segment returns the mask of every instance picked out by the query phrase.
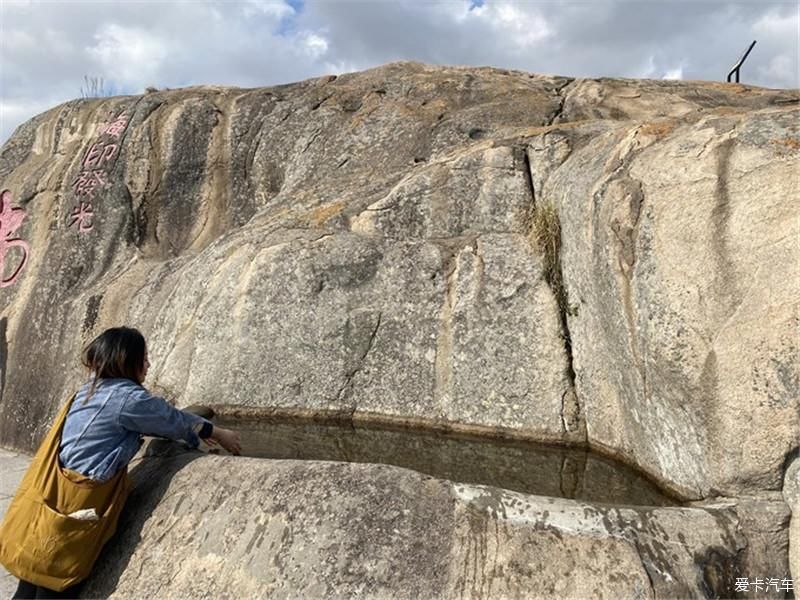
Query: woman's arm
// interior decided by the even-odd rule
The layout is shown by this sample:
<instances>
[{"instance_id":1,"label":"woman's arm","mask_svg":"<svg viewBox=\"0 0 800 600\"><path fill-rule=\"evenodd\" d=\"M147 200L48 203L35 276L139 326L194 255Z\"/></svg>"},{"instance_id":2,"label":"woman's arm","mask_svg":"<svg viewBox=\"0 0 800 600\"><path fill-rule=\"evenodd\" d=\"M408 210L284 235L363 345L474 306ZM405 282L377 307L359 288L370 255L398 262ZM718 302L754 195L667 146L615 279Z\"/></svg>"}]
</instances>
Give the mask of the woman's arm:
<instances>
[{"instance_id":1,"label":"woman's arm","mask_svg":"<svg viewBox=\"0 0 800 600\"><path fill-rule=\"evenodd\" d=\"M125 428L146 435L186 441L191 447L197 447L199 443L198 431L204 436L209 433L206 439L217 443L231 453L238 454L241 450L238 434L230 430L213 426L210 422L196 415L177 409L160 397L151 394L145 389L140 387L129 394L120 410L118 424Z\"/></svg>"}]
</instances>

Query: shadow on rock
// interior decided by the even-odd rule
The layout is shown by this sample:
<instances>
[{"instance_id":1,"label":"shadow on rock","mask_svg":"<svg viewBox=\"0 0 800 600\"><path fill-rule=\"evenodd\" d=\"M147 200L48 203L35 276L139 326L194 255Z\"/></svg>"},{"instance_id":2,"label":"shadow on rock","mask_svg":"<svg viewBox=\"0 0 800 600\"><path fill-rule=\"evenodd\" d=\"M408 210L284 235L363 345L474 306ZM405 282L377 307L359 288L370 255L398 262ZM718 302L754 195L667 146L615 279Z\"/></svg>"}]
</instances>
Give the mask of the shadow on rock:
<instances>
[{"instance_id":1,"label":"shadow on rock","mask_svg":"<svg viewBox=\"0 0 800 600\"><path fill-rule=\"evenodd\" d=\"M155 509L162 500L175 474L191 462L204 455L201 451L189 450L177 443L161 439L151 439L143 447L138 457L132 461L130 473L132 490L120 517L116 533L105 546L90 576L86 581L80 592L81 598L106 598L114 592L122 574L126 569L134 552L142 538L143 527Z\"/></svg>"}]
</instances>

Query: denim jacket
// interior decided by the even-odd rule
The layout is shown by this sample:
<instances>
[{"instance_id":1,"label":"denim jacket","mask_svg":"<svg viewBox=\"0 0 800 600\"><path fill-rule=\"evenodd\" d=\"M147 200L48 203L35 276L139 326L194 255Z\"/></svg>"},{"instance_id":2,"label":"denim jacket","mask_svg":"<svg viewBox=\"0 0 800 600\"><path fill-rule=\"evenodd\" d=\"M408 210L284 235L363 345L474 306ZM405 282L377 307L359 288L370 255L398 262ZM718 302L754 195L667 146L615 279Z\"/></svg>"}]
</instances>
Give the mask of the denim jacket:
<instances>
[{"instance_id":1,"label":"denim jacket","mask_svg":"<svg viewBox=\"0 0 800 600\"><path fill-rule=\"evenodd\" d=\"M96 481L106 481L127 465L139 449L143 435L153 436L186 441L190 447L196 448L199 443L198 432L202 438L211 434L211 424L201 417L176 409L162 398L151 394L142 386L128 379L100 379L91 398L86 402L91 380L80 388L67 415L62 434L59 457L62 466L86 476Z\"/></svg>"}]
</instances>

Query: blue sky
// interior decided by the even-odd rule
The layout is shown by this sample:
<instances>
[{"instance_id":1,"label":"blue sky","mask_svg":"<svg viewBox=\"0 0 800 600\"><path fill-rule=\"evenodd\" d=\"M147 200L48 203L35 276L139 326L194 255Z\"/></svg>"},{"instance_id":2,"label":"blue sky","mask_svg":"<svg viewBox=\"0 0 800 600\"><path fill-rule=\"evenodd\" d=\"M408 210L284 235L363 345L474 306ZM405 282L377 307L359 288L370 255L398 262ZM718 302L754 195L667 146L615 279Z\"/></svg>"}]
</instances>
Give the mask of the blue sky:
<instances>
[{"instance_id":1,"label":"blue sky","mask_svg":"<svg viewBox=\"0 0 800 600\"><path fill-rule=\"evenodd\" d=\"M798 71L798 39L800 35L800 6L797 1L649 0L541 0L522 2L487 0L189 0L185 1L125 0L114 2L99 0L0 0L0 141L4 141L21 122L61 102L80 96L85 76L102 77L106 88L121 93L139 93L149 86L172 88L203 83L248 87L263 86L362 69L397 60L415 60L435 64L490 66L582 77L607 76L722 80L752 39L759 40L742 71L742 82L769 87L800 87Z\"/></svg>"}]
</instances>

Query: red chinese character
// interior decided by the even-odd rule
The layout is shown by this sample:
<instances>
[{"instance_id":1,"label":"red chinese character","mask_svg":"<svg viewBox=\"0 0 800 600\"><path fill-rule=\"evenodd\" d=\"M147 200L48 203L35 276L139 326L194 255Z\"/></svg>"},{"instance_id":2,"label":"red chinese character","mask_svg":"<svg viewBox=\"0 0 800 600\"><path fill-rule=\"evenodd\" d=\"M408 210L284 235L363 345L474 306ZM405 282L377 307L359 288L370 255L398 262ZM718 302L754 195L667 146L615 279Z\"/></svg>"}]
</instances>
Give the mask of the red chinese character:
<instances>
[{"instance_id":1,"label":"red chinese character","mask_svg":"<svg viewBox=\"0 0 800 600\"><path fill-rule=\"evenodd\" d=\"M101 167L102 164L110 160L116 155L118 148L118 144L105 144L102 142L97 142L91 146L84 159L82 165L84 169L92 169Z\"/></svg>"},{"instance_id":2,"label":"red chinese character","mask_svg":"<svg viewBox=\"0 0 800 600\"><path fill-rule=\"evenodd\" d=\"M82 171L73 183L73 191L76 196L87 196L92 200L96 189L101 189L106 185L105 174L103 171L96 170L94 171Z\"/></svg>"},{"instance_id":3,"label":"red chinese character","mask_svg":"<svg viewBox=\"0 0 800 600\"><path fill-rule=\"evenodd\" d=\"M79 232L84 233L93 229L93 210L91 202L80 201L78 206L72 211L69 226L70 228L77 223Z\"/></svg>"},{"instance_id":4,"label":"red chinese character","mask_svg":"<svg viewBox=\"0 0 800 600\"><path fill-rule=\"evenodd\" d=\"M107 125L100 130L100 134L108 135L118 139L128 126L128 115L123 112L112 122Z\"/></svg>"},{"instance_id":5,"label":"red chinese character","mask_svg":"<svg viewBox=\"0 0 800 600\"><path fill-rule=\"evenodd\" d=\"M0 288L12 285L18 277L26 263L29 251L28 243L18 238L13 238L12 235L21 225L26 213L24 209L11 207L12 197L10 190L4 190L0 195ZM3 278L6 254L10 248L19 247L23 253L23 257L16 269L7 278Z\"/></svg>"}]
</instances>

